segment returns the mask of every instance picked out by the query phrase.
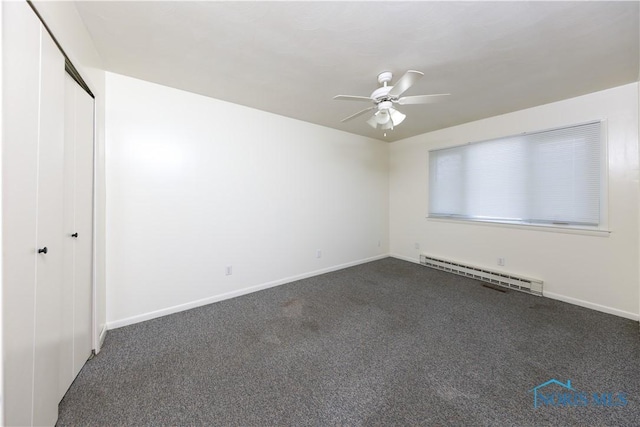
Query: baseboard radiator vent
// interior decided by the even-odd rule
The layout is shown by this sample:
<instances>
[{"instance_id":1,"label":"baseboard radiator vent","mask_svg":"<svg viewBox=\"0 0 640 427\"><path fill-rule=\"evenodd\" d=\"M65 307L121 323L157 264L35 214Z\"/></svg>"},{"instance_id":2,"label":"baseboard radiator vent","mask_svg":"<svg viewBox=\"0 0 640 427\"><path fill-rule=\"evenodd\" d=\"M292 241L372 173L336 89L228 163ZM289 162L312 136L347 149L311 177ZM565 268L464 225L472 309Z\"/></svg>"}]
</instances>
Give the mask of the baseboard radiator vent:
<instances>
[{"instance_id":1,"label":"baseboard radiator vent","mask_svg":"<svg viewBox=\"0 0 640 427\"><path fill-rule=\"evenodd\" d=\"M471 278L486 282L491 284L529 293L535 295L542 296L543 284L543 280L529 278L483 268L435 257L428 255L420 254L420 264L432 268Z\"/></svg>"}]
</instances>

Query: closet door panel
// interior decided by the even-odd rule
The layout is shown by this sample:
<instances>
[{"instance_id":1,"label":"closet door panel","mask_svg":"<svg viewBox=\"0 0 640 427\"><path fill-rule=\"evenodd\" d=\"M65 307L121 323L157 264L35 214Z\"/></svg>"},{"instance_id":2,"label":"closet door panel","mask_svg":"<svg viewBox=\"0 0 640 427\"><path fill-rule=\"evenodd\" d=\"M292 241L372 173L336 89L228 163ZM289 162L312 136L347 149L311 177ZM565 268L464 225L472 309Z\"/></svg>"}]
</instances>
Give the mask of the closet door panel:
<instances>
[{"instance_id":1,"label":"closet door panel","mask_svg":"<svg viewBox=\"0 0 640 427\"><path fill-rule=\"evenodd\" d=\"M3 67L3 144L2 148L3 198L3 299L4 393L5 425L23 425L32 423L32 404L34 324L35 318L34 302L35 296L37 166L39 91L40 23L25 2L3 2L2 43Z\"/></svg>"},{"instance_id":2,"label":"closet door panel","mask_svg":"<svg viewBox=\"0 0 640 427\"><path fill-rule=\"evenodd\" d=\"M61 344L60 397L62 397L90 356L92 347L92 271L93 189L93 122L94 101L69 75L65 73L65 112L64 199L64 267L62 323L63 340Z\"/></svg>"},{"instance_id":3,"label":"closet door panel","mask_svg":"<svg viewBox=\"0 0 640 427\"><path fill-rule=\"evenodd\" d=\"M73 370L73 356L74 292L75 262L74 258L75 242L72 235L75 231L75 133L75 123L76 119L75 106L75 88L77 84L69 75L65 73L64 146L64 221L63 256L62 308L60 353L59 386L59 397L62 398L74 379Z\"/></svg>"},{"instance_id":4,"label":"closet door panel","mask_svg":"<svg viewBox=\"0 0 640 427\"><path fill-rule=\"evenodd\" d=\"M56 423L58 406L61 324L61 308L63 267L63 202L64 128L64 58L46 31L41 30L41 41L40 115L38 168L37 247L42 248L47 247L47 253L37 254L36 277L36 293L35 298L36 316L34 346L34 413L33 424L38 425L52 425Z\"/></svg>"},{"instance_id":5,"label":"closet door panel","mask_svg":"<svg viewBox=\"0 0 640 427\"><path fill-rule=\"evenodd\" d=\"M79 372L91 354L92 344L92 299L93 265L93 189L94 125L94 99L76 84L76 124L75 157L76 161L75 206L75 230L78 234L75 244L75 287L74 310L74 378Z\"/></svg>"}]
</instances>

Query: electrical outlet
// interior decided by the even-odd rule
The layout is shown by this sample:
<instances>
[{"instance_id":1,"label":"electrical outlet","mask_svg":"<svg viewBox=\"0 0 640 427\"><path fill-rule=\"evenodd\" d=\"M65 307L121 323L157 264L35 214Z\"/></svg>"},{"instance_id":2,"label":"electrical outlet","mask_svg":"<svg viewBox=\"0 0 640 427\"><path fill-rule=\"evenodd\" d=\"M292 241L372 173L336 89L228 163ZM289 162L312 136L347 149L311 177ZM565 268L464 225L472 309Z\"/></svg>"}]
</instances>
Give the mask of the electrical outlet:
<instances>
[{"instance_id":1,"label":"electrical outlet","mask_svg":"<svg viewBox=\"0 0 640 427\"><path fill-rule=\"evenodd\" d=\"M322 258L322 251L318 249L316 253L316 258Z\"/></svg>"},{"instance_id":2,"label":"electrical outlet","mask_svg":"<svg viewBox=\"0 0 640 427\"><path fill-rule=\"evenodd\" d=\"M228 275L232 275L232 266L226 266L225 271L225 275L230 276Z\"/></svg>"},{"instance_id":3,"label":"electrical outlet","mask_svg":"<svg viewBox=\"0 0 640 427\"><path fill-rule=\"evenodd\" d=\"M497 264L500 266L504 266L505 264L505 258L501 257L500 256L497 260Z\"/></svg>"},{"instance_id":4,"label":"electrical outlet","mask_svg":"<svg viewBox=\"0 0 640 427\"><path fill-rule=\"evenodd\" d=\"M420 244L416 242L415 245L415 249L418 250L420 249Z\"/></svg>"}]
</instances>

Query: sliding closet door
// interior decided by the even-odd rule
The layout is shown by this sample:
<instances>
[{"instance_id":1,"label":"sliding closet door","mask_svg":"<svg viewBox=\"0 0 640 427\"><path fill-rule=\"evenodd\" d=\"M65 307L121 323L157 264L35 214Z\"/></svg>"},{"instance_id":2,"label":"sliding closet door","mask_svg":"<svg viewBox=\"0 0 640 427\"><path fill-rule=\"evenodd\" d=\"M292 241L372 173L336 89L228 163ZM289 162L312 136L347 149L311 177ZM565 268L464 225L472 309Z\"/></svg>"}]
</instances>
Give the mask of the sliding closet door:
<instances>
[{"instance_id":1,"label":"sliding closet door","mask_svg":"<svg viewBox=\"0 0 640 427\"><path fill-rule=\"evenodd\" d=\"M64 269L62 325L63 337L61 348L60 387L59 394L62 398L90 355L92 347L92 279L93 167L93 99L66 73L65 78L65 106L64 215Z\"/></svg>"},{"instance_id":2,"label":"sliding closet door","mask_svg":"<svg viewBox=\"0 0 640 427\"><path fill-rule=\"evenodd\" d=\"M32 398L34 347L35 287L37 187L38 123L40 66L40 24L26 4L2 1L3 13L2 53L3 57L3 127L2 160L3 186L2 190L3 204L3 302L4 382L3 386L5 425L30 425L32 421Z\"/></svg>"},{"instance_id":3,"label":"sliding closet door","mask_svg":"<svg viewBox=\"0 0 640 427\"><path fill-rule=\"evenodd\" d=\"M36 309L34 347L34 425L54 425L57 419L58 409L58 390L59 346L61 327L61 305L63 238L63 196L64 112L64 57L41 25L41 58L40 111L37 208L37 247L41 250L46 247L48 252L37 254L35 303Z\"/></svg>"},{"instance_id":4,"label":"sliding closet door","mask_svg":"<svg viewBox=\"0 0 640 427\"><path fill-rule=\"evenodd\" d=\"M63 112L64 58L26 2L3 2L3 134L3 280L3 347L4 379L3 388L5 425L54 425L57 419L61 289L62 259Z\"/></svg>"},{"instance_id":5,"label":"sliding closet door","mask_svg":"<svg viewBox=\"0 0 640 427\"><path fill-rule=\"evenodd\" d=\"M92 325L93 237L94 139L94 99L80 87L77 83L75 87L76 111L75 166L75 225L74 232L78 234L75 240L74 321L74 379L80 371L91 354L92 346Z\"/></svg>"},{"instance_id":6,"label":"sliding closet door","mask_svg":"<svg viewBox=\"0 0 640 427\"><path fill-rule=\"evenodd\" d=\"M63 270L61 331L59 381L59 398L62 399L72 382L74 377L73 373L74 313L74 285L75 243L73 235L75 227L74 203L75 195L75 82L69 75L65 73L65 119L64 126L65 130L64 141L64 226L63 249Z\"/></svg>"}]
</instances>

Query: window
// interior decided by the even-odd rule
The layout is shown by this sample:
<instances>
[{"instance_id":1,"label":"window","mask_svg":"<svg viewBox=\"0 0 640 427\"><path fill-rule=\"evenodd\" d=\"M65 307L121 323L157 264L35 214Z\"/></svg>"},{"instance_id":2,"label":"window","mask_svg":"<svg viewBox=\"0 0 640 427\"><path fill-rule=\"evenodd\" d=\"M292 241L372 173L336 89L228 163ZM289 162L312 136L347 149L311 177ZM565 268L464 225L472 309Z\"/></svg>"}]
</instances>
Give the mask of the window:
<instances>
[{"instance_id":1,"label":"window","mask_svg":"<svg viewBox=\"0 0 640 427\"><path fill-rule=\"evenodd\" d=\"M429 217L492 221L513 223L594 226L600 225L602 144L600 121L563 128L512 136L449 148L429 151Z\"/></svg>"}]
</instances>

